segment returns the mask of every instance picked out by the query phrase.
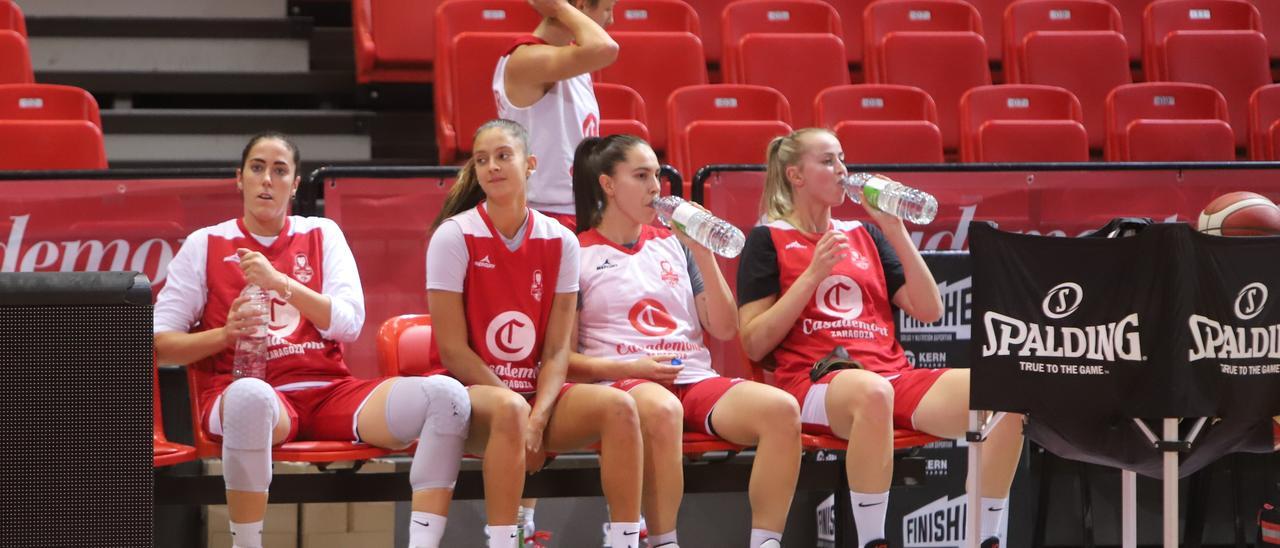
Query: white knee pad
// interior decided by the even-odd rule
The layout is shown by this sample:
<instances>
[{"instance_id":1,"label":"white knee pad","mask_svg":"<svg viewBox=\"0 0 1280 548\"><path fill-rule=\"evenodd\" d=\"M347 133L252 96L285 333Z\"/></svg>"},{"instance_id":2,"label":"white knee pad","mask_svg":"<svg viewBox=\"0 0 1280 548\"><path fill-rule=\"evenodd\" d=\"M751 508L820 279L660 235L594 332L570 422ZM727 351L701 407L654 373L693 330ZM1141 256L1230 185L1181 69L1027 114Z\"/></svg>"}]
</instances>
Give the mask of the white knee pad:
<instances>
[{"instance_id":1,"label":"white knee pad","mask_svg":"<svg viewBox=\"0 0 1280 548\"><path fill-rule=\"evenodd\" d=\"M398 439L406 443L418 438L418 446L410 469L410 481L414 490L442 488L453 488L459 467L471 412L469 396L464 387L455 379L440 375L428 377L409 377L398 379L391 389L387 399L386 416L389 432Z\"/></svg>"},{"instance_id":2,"label":"white knee pad","mask_svg":"<svg viewBox=\"0 0 1280 548\"><path fill-rule=\"evenodd\" d=\"M257 378L242 378L231 383L222 395L222 414L224 477L227 488L231 490L255 492L267 492L271 480L271 456L272 432L279 419L279 402L275 391L269 384Z\"/></svg>"}]
</instances>

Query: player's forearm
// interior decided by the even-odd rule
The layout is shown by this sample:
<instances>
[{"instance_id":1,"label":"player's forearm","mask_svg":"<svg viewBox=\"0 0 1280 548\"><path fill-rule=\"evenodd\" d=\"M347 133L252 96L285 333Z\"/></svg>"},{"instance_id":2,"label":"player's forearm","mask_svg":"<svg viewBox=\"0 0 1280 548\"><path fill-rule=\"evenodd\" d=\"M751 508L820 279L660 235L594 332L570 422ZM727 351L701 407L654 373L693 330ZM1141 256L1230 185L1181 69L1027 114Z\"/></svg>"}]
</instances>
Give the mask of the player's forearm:
<instances>
[{"instance_id":1,"label":"player's forearm","mask_svg":"<svg viewBox=\"0 0 1280 548\"><path fill-rule=\"evenodd\" d=\"M227 348L226 338L224 332L224 327L195 333L169 332L155 333L154 338L154 346L158 364L172 364L185 365L193 363L213 355Z\"/></svg>"}]
</instances>

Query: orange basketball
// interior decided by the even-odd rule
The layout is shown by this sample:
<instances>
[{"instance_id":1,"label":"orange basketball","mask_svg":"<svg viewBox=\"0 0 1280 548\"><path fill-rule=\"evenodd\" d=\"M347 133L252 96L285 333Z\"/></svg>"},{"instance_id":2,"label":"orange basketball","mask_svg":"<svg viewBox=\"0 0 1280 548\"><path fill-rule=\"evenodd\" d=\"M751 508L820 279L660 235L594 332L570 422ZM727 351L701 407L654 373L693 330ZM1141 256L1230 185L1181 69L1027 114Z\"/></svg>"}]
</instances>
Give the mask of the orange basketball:
<instances>
[{"instance_id":1,"label":"orange basketball","mask_svg":"<svg viewBox=\"0 0 1280 548\"><path fill-rule=\"evenodd\" d=\"M1198 218L1197 229L1207 234L1225 236L1253 236L1280 235L1280 207L1264 196L1255 193L1242 191L1228 193L1213 200L1204 209Z\"/></svg>"}]
</instances>

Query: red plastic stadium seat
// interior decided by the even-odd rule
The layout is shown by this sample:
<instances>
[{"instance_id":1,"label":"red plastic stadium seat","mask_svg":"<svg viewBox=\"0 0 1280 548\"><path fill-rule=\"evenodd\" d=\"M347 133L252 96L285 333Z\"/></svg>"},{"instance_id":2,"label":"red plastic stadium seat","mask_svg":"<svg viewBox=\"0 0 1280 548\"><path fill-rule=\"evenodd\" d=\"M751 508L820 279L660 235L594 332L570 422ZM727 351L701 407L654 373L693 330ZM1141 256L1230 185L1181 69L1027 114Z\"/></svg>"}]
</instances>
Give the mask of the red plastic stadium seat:
<instances>
[{"instance_id":1,"label":"red plastic stadium seat","mask_svg":"<svg viewBox=\"0 0 1280 548\"><path fill-rule=\"evenodd\" d=\"M160 467L168 466L190 461L196 459L196 448L190 446L169 441L164 432L157 373L153 362L153 467Z\"/></svg>"},{"instance_id":2,"label":"red plastic stadium seat","mask_svg":"<svg viewBox=\"0 0 1280 548\"><path fill-rule=\"evenodd\" d=\"M862 15L867 5L875 0L825 0L835 8L840 17L843 35L842 37L846 47L846 58L848 63L860 65L863 63L864 51L863 53L864 44Z\"/></svg>"},{"instance_id":3,"label":"red plastic stadium seat","mask_svg":"<svg viewBox=\"0 0 1280 548\"><path fill-rule=\"evenodd\" d=\"M471 67L453 68L455 38L465 32L508 33L529 34L540 23L541 17L523 0L446 0L435 11L434 104L437 120L441 120L441 112L452 112L455 108L455 96L451 93L460 86L452 80L453 75L459 73L473 74ZM458 142L463 140L468 148L472 135L458 133L455 126L437 123L436 128L441 163L451 163L456 160ZM480 78L485 85L485 95L492 102L492 94L487 90L492 81L492 69L498 59L487 60L490 73Z\"/></svg>"},{"instance_id":4,"label":"red plastic stadium seat","mask_svg":"<svg viewBox=\"0 0 1280 548\"><path fill-rule=\"evenodd\" d=\"M23 13L18 5L10 0L0 0L0 30L13 30L25 38L27 35L25 20Z\"/></svg>"},{"instance_id":5,"label":"red plastic stadium seat","mask_svg":"<svg viewBox=\"0 0 1280 548\"><path fill-rule=\"evenodd\" d=\"M977 10L983 25L981 33L987 45L989 61L1002 61L1005 50L1003 44L1003 25L1004 17L1007 7L1015 3L1022 3L1014 0L968 0Z\"/></svg>"},{"instance_id":6,"label":"red plastic stadium seat","mask_svg":"<svg viewBox=\"0 0 1280 548\"><path fill-rule=\"evenodd\" d=\"M626 85L640 94L644 101L652 144L657 151L665 151L670 159L667 123L667 101L674 91L685 86L707 84L706 64L702 54L702 42L692 33L653 33L619 32L612 35L620 47L618 58L613 64L597 73L596 81Z\"/></svg>"},{"instance_id":7,"label":"red plastic stadium seat","mask_svg":"<svg viewBox=\"0 0 1280 548\"><path fill-rule=\"evenodd\" d=\"M812 108L817 94L828 87L849 84L849 77L843 44L837 36L829 34L757 34L746 35L734 49L741 62L740 83L771 87L783 93L792 108L792 119L797 127L807 127L815 124Z\"/></svg>"},{"instance_id":8,"label":"red plastic stadium seat","mask_svg":"<svg viewBox=\"0 0 1280 548\"><path fill-rule=\"evenodd\" d=\"M735 0L687 0L698 14L702 32L700 37L704 45L704 55L708 63L718 65L721 61L721 22L722 14L726 6Z\"/></svg>"},{"instance_id":9,"label":"red plastic stadium seat","mask_svg":"<svg viewBox=\"0 0 1280 548\"><path fill-rule=\"evenodd\" d=\"M1106 156L1109 161L1229 161L1234 159L1234 137L1228 119L1226 102L1218 91L1208 86L1189 83L1155 82L1132 84L1117 87L1107 99L1106 116L1107 135Z\"/></svg>"},{"instance_id":10,"label":"red plastic stadium seat","mask_svg":"<svg viewBox=\"0 0 1280 548\"><path fill-rule=\"evenodd\" d=\"M685 131L687 140L685 144L688 154L685 173L696 174L697 170L707 165L716 164L758 164L763 162L768 144L773 138L791 133L792 129L788 124L780 121L741 121L697 120L687 125Z\"/></svg>"},{"instance_id":11,"label":"red plastic stadium seat","mask_svg":"<svg viewBox=\"0 0 1280 548\"><path fill-rule=\"evenodd\" d=\"M1147 5L1143 18L1143 66L1147 81L1167 80L1164 50L1166 37L1174 31L1215 31L1236 30L1261 32L1261 20L1257 9L1245 0L1160 0Z\"/></svg>"},{"instance_id":12,"label":"red plastic stadium seat","mask_svg":"<svg viewBox=\"0 0 1280 548\"><path fill-rule=\"evenodd\" d=\"M1280 4L1272 0L1253 0L1253 4L1259 13L1263 31L1267 36L1269 48L1269 54L1272 60L1280 60Z\"/></svg>"},{"instance_id":13,"label":"red plastic stadium seat","mask_svg":"<svg viewBox=\"0 0 1280 548\"><path fill-rule=\"evenodd\" d=\"M1249 105L1249 119L1250 159L1262 161L1271 161L1280 157L1277 153L1280 149L1280 113L1280 84L1271 84L1257 89L1251 97Z\"/></svg>"},{"instance_id":14,"label":"red plastic stadium seat","mask_svg":"<svg viewBox=\"0 0 1280 548\"><path fill-rule=\"evenodd\" d=\"M996 85L972 88L961 98L960 113L962 162L1088 162L1088 144L1079 102L1071 93L1063 88L1025 84Z\"/></svg>"},{"instance_id":15,"label":"red plastic stadium seat","mask_svg":"<svg viewBox=\"0 0 1280 548\"><path fill-rule=\"evenodd\" d=\"M1122 33L1123 29L1120 13L1112 4L1103 0L1040 0L1014 2L1004 11L1003 43L1005 63L1003 67L1006 80L1011 83L1044 83L1024 81L1021 76L1026 60L1022 52L1025 41L1031 33L1046 33L1091 31L1096 32L1103 31ZM1079 57L1088 57L1084 54L1055 58L1048 62L1060 62L1076 65ZM1120 45L1125 45L1123 36L1119 36ZM989 35L988 48L992 47ZM1127 71L1127 56L1124 60Z\"/></svg>"},{"instance_id":16,"label":"red plastic stadium seat","mask_svg":"<svg viewBox=\"0 0 1280 548\"><path fill-rule=\"evenodd\" d=\"M1165 80L1206 84L1220 91L1227 102L1231 125L1235 130L1237 148L1244 148L1247 144L1248 99L1256 89L1271 83L1267 44L1263 35L1256 31L1172 31L1164 39L1161 75Z\"/></svg>"},{"instance_id":17,"label":"red plastic stadium seat","mask_svg":"<svg viewBox=\"0 0 1280 548\"><path fill-rule=\"evenodd\" d=\"M863 14L864 70L868 83L896 83L885 82L881 67L883 63L882 44L888 34L904 32L970 32L980 36L982 25L979 14L973 6L962 0L897 0L890 2L873 2L867 6ZM982 59L985 67L986 55L984 51Z\"/></svg>"},{"instance_id":18,"label":"red plastic stadium seat","mask_svg":"<svg viewBox=\"0 0 1280 548\"><path fill-rule=\"evenodd\" d=\"M88 121L101 128L99 108L95 99L85 90L77 87L48 84L2 84L0 88L0 120L81 120Z\"/></svg>"},{"instance_id":19,"label":"red plastic stadium seat","mask_svg":"<svg viewBox=\"0 0 1280 548\"><path fill-rule=\"evenodd\" d=\"M616 84L594 83L594 91L601 114L600 127L600 135L629 134L638 136L647 141L650 140L644 101L637 92L626 86Z\"/></svg>"},{"instance_id":20,"label":"red plastic stadium seat","mask_svg":"<svg viewBox=\"0 0 1280 548\"><path fill-rule=\"evenodd\" d=\"M54 170L105 169L107 164L101 130L89 121L43 120L0 120L0 170Z\"/></svg>"},{"instance_id":21,"label":"red plastic stadium seat","mask_svg":"<svg viewBox=\"0 0 1280 548\"><path fill-rule=\"evenodd\" d=\"M621 0L614 5L614 21L607 29L610 33L617 32L687 32L701 36L701 25L697 12L687 3L682 0Z\"/></svg>"},{"instance_id":22,"label":"red plastic stadium seat","mask_svg":"<svg viewBox=\"0 0 1280 548\"><path fill-rule=\"evenodd\" d=\"M914 87L883 84L862 84L831 87L821 92L815 100L814 108L816 124L833 130L842 146L848 163L939 163L943 161L941 133L937 126L936 106L926 92Z\"/></svg>"},{"instance_id":23,"label":"red plastic stadium seat","mask_svg":"<svg viewBox=\"0 0 1280 548\"><path fill-rule=\"evenodd\" d=\"M364 84L376 82L431 82L434 53L434 26L435 1L417 2L410 0L352 0L352 26L358 82Z\"/></svg>"},{"instance_id":24,"label":"red plastic stadium seat","mask_svg":"<svg viewBox=\"0 0 1280 548\"><path fill-rule=\"evenodd\" d=\"M788 102L778 91L767 87L736 84L686 86L671 94L667 104L667 126L669 134L668 161L683 173L686 180L691 180L694 174L688 153L691 138L688 134L688 127L692 122L702 120L733 121L757 121L780 122L788 126L791 120ZM751 163L762 163L764 156L764 148L751 151L755 158Z\"/></svg>"},{"instance_id":25,"label":"red plastic stadium seat","mask_svg":"<svg viewBox=\"0 0 1280 548\"><path fill-rule=\"evenodd\" d=\"M451 88L447 92L452 98L450 108L436 112L438 134L445 136L450 141L439 141L441 163L451 163L470 153L473 134L483 123L496 117L497 110L492 89L492 79L499 58L506 53L522 34L516 33L495 33L465 32L455 37L448 54L454 58L449 64L448 84ZM446 85L439 78L436 86Z\"/></svg>"},{"instance_id":26,"label":"red plastic stadium seat","mask_svg":"<svg viewBox=\"0 0 1280 548\"><path fill-rule=\"evenodd\" d=\"M1022 83L1058 86L1070 90L1079 100L1083 109L1085 126L1089 136L1090 149L1102 150L1105 143L1105 124L1104 117L1106 97L1114 87L1132 82L1124 36L1114 31L1035 31L1026 36L1017 51L1022 66L1018 81ZM1013 6L1036 4L1041 2L1024 2Z\"/></svg>"},{"instance_id":27,"label":"red plastic stadium seat","mask_svg":"<svg viewBox=\"0 0 1280 548\"><path fill-rule=\"evenodd\" d=\"M1133 62L1138 62L1142 59L1143 47L1143 15L1147 6L1153 0L1107 0L1114 5L1121 14L1123 31L1129 48L1129 59Z\"/></svg>"},{"instance_id":28,"label":"red plastic stadium seat","mask_svg":"<svg viewBox=\"0 0 1280 548\"><path fill-rule=\"evenodd\" d=\"M0 30L0 84L22 84L34 82L31 60L26 39L17 32L10 30Z\"/></svg>"},{"instance_id":29,"label":"red plastic stadium seat","mask_svg":"<svg viewBox=\"0 0 1280 548\"><path fill-rule=\"evenodd\" d=\"M726 82L735 83L744 82L741 70L741 61L737 49L743 37L755 33L778 33L831 34L841 38L843 32L839 14L830 4L819 0L740 0L725 7L721 21L722 58L721 67ZM841 44L841 60L845 58L843 44ZM847 65L847 61L842 61L842 66Z\"/></svg>"}]
</instances>

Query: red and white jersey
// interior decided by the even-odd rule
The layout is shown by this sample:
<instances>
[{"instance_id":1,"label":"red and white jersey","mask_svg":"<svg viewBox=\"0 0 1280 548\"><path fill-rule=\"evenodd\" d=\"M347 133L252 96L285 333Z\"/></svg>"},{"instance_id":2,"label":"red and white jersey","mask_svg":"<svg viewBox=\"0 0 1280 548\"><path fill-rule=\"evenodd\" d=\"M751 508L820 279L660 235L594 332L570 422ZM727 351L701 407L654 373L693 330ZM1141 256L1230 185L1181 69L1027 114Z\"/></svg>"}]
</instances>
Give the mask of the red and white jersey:
<instances>
[{"instance_id":1,"label":"red and white jersey","mask_svg":"<svg viewBox=\"0 0 1280 548\"><path fill-rule=\"evenodd\" d=\"M580 301L578 339L578 351L586 355L621 360L631 360L647 355L676 354L684 365L674 384L694 383L717 375L712 366L710 353L704 343L703 333L689 276L688 257L676 237L668 229L645 225L637 242L629 249L609 240L594 229L581 233Z\"/></svg>"},{"instance_id":2,"label":"red and white jersey","mask_svg":"<svg viewBox=\"0 0 1280 548\"><path fill-rule=\"evenodd\" d=\"M574 235L552 218L528 209L528 218L512 250L493 225L483 204L449 218L435 231L428 246L427 289L462 292L470 347L510 389L523 394L536 393L538 372L546 330L556 293L577 292L578 247ZM434 369L442 372L444 367L438 352L438 345L433 339L430 357Z\"/></svg>"},{"instance_id":3,"label":"red and white jersey","mask_svg":"<svg viewBox=\"0 0 1280 548\"><path fill-rule=\"evenodd\" d=\"M511 54L520 46L547 42L531 35L518 39L496 65L492 87L499 117L518 122L529 132L531 153L538 158L538 169L528 178L527 195L529 208L561 214L575 213L571 176L571 170L576 147L586 137L599 136L600 113L590 74L586 73L554 83L542 98L532 105L523 108L512 105L505 92L505 70Z\"/></svg>"},{"instance_id":4,"label":"red and white jersey","mask_svg":"<svg viewBox=\"0 0 1280 548\"><path fill-rule=\"evenodd\" d=\"M850 256L834 266L831 272L819 285L790 331L772 353L778 368L775 373L779 386L788 389L802 380L807 381L811 367L838 346L842 346L868 370L889 375L911 368L895 335L895 326L884 268L873 236L861 222L833 220L833 228L849 235ZM780 295L788 290L811 263L814 250L821 235L802 232L782 219L767 225L776 254Z\"/></svg>"},{"instance_id":5,"label":"red and white jersey","mask_svg":"<svg viewBox=\"0 0 1280 548\"><path fill-rule=\"evenodd\" d=\"M352 375L343 361L340 342L355 341L361 330L365 315L362 288L354 259L340 228L330 219L290 216L279 236L268 238L251 235L239 218L194 231L186 240L169 265L167 285L159 293L154 310L154 332L199 332L224 326L232 303L247 284L239 265L238 247L264 253L276 270L291 277L294 282L331 298L331 320L328 329L320 329L272 290L271 295L266 381L281 390L315 387ZM229 383L235 349L229 348L191 365L208 377L202 385Z\"/></svg>"}]
</instances>

